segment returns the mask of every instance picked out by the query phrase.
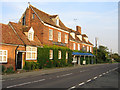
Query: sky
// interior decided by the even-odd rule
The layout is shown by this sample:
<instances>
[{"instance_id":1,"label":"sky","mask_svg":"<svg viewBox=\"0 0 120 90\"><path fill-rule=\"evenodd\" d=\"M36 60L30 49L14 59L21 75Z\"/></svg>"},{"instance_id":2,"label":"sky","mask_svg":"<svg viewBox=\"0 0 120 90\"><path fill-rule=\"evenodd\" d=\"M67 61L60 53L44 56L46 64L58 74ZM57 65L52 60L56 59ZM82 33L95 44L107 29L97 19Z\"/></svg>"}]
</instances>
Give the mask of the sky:
<instances>
[{"instance_id":1,"label":"sky","mask_svg":"<svg viewBox=\"0 0 120 90\"><path fill-rule=\"evenodd\" d=\"M29 2L32 3L30 4L41 10L49 14L54 15L58 14L61 20L66 26L75 30L76 30L76 25L81 26L81 30L83 34L87 34L89 40L95 45L95 37L99 38L98 39L98 45L102 45L108 47L109 50L113 49L112 50L113 53L117 52L118 54L118 4L117 0L115 1L117 2L113 2L113 0L108 0L112 2L109 2L106 0L102 2L102 0L99 2L95 2L95 0L93 0L90 2L89 2L86 0L84 1L86 2L81 2L74 0L67 2L69 1L64 1L54 2L56 1L49 2L45 0L45 2ZM0 9L0 17L3 17L1 18L0 19L0 23L2 23L7 24L9 21L18 22L20 18L28 6L27 0L26 2L21 0L22 1L17 0L20 2L16 2L13 0L11 2L6 0L7 1L4 1L0 2L0 6L2 6Z\"/></svg>"}]
</instances>

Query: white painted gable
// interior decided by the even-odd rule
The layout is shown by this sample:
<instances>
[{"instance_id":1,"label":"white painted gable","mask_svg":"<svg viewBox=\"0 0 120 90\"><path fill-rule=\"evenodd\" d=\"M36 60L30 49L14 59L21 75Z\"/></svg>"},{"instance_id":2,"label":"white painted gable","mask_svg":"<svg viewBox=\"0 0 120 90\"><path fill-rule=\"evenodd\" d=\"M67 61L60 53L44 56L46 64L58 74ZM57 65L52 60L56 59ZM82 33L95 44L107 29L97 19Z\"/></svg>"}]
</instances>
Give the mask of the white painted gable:
<instances>
[{"instance_id":1,"label":"white painted gable","mask_svg":"<svg viewBox=\"0 0 120 90\"><path fill-rule=\"evenodd\" d=\"M75 40L75 34L76 33L72 32L70 34Z\"/></svg>"},{"instance_id":2,"label":"white painted gable","mask_svg":"<svg viewBox=\"0 0 120 90\"><path fill-rule=\"evenodd\" d=\"M32 27L31 27L29 31L27 32L33 32L34 34L34 31Z\"/></svg>"}]
</instances>

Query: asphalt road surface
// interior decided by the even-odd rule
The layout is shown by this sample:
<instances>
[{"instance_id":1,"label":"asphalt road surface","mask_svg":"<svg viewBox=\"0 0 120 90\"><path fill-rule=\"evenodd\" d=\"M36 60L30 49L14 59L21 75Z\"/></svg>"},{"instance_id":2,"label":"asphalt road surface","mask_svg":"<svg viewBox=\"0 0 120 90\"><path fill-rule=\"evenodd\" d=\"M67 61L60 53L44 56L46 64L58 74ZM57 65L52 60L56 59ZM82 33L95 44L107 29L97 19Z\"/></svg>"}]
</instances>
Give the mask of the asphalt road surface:
<instances>
[{"instance_id":1,"label":"asphalt road surface","mask_svg":"<svg viewBox=\"0 0 120 90\"><path fill-rule=\"evenodd\" d=\"M100 84L103 82L101 81L107 77L109 77L116 81L112 78L118 79L114 75L117 75L117 73L113 75L111 74L109 73L116 72L114 71L118 69L118 64L102 64L100 65L95 65L83 67L80 68L80 67L74 69L68 70L52 73L51 73L40 75L21 78L19 78L12 80L8 80L2 81L2 88L65 88L69 90L76 88L90 88L94 86L95 89L95 81L97 82L101 82ZM114 86L112 87L114 88L118 88L118 86L116 85ZM106 87L109 88L111 88L108 84ZM117 82L118 82L117 80L116 82L112 82L118 84ZM96 86L98 87L97 84ZM108 81L107 83L109 83ZM104 86L105 87L105 83Z\"/></svg>"}]
</instances>

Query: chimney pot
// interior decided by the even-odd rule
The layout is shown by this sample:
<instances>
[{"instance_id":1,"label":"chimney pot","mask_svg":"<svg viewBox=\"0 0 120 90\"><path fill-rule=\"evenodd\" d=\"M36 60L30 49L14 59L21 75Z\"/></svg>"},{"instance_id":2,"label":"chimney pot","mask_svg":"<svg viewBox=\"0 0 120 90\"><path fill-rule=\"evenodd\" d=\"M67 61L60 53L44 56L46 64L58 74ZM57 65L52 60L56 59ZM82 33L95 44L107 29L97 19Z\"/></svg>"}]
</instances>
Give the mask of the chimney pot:
<instances>
[{"instance_id":1,"label":"chimney pot","mask_svg":"<svg viewBox=\"0 0 120 90\"><path fill-rule=\"evenodd\" d=\"M80 26L76 26L76 30L81 34L81 27Z\"/></svg>"}]
</instances>

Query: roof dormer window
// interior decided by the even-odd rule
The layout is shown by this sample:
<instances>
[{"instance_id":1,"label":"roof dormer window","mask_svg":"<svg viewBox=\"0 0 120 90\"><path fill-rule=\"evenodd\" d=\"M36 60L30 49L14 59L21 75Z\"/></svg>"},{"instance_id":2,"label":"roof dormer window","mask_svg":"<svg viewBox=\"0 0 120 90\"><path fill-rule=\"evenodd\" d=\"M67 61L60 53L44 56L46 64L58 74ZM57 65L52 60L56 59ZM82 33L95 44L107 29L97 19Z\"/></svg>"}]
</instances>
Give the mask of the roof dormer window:
<instances>
[{"instance_id":1,"label":"roof dormer window","mask_svg":"<svg viewBox=\"0 0 120 90\"><path fill-rule=\"evenodd\" d=\"M28 32L28 38L30 41L34 40L34 31L32 27L31 27L29 31Z\"/></svg>"},{"instance_id":2,"label":"roof dormer window","mask_svg":"<svg viewBox=\"0 0 120 90\"><path fill-rule=\"evenodd\" d=\"M57 17L56 21L56 25L59 26L59 19Z\"/></svg>"},{"instance_id":3,"label":"roof dormer window","mask_svg":"<svg viewBox=\"0 0 120 90\"><path fill-rule=\"evenodd\" d=\"M70 34L75 40L75 34L76 33L72 32Z\"/></svg>"}]
</instances>

